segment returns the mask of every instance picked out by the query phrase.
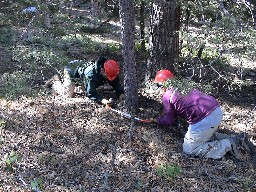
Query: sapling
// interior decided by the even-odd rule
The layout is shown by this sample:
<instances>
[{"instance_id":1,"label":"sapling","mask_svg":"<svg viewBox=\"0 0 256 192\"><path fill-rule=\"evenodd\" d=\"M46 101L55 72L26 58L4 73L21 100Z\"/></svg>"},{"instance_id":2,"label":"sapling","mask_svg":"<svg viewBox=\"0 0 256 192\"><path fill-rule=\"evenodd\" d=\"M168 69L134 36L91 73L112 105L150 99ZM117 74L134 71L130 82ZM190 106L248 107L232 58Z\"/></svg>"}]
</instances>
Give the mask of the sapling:
<instances>
[{"instance_id":1,"label":"sapling","mask_svg":"<svg viewBox=\"0 0 256 192\"><path fill-rule=\"evenodd\" d=\"M161 164L161 166L157 167L156 174L156 175L160 177L164 177L165 179L169 179L173 178L179 174L181 173L181 167L175 164Z\"/></svg>"},{"instance_id":2,"label":"sapling","mask_svg":"<svg viewBox=\"0 0 256 192\"><path fill-rule=\"evenodd\" d=\"M6 169L8 170L12 170L14 164L20 159L18 155L13 151L6 157L5 161L6 165Z\"/></svg>"},{"instance_id":3,"label":"sapling","mask_svg":"<svg viewBox=\"0 0 256 192\"><path fill-rule=\"evenodd\" d=\"M197 89L205 93L210 94L212 91L212 86L207 84L208 85L201 83L197 83L191 80L184 78L174 77L176 78L171 78L165 81L163 85L165 88L170 89L177 89L180 93L184 95L190 92L191 90L196 89Z\"/></svg>"}]
</instances>

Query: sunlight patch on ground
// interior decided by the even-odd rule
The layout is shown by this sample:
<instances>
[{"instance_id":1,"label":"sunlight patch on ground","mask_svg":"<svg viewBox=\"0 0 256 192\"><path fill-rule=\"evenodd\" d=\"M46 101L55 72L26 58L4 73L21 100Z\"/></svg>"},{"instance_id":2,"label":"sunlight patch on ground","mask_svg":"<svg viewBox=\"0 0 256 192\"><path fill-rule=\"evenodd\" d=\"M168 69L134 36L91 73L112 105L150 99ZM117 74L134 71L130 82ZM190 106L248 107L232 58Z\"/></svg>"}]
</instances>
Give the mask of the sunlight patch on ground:
<instances>
[{"instance_id":1,"label":"sunlight patch on ground","mask_svg":"<svg viewBox=\"0 0 256 192\"><path fill-rule=\"evenodd\" d=\"M21 100L23 101L14 101L2 99L0 101L1 108L2 112L5 111L6 111L6 115L11 116L16 113L23 114L29 117L31 117L37 114L37 113L41 114L49 111L40 106L38 107L33 107L33 103L32 100L28 99L25 99L25 97Z\"/></svg>"},{"instance_id":2,"label":"sunlight patch on ground","mask_svg":"<svg viewBox=\"0 0 256 192\"><path fill-rule=\"evenodd\" d=\"M64 98L61 96L56 95L58 96L53 96L52 98L54 101L55 102L61 105L76 104L80 103L78 104L80 104L88 102L92 102L91 101L89 98L85 97L68 98Z\"/></svg>"},{"instance_id":3,"label":"sunlight patch on ground","mask_svg":"<svg viewBox=\"0 0 256 192\"><path fill-rule=\"evenodd\" d=\"M195 27L189 27L188 32L190 33L184 33L185 38L184 36L183 44L189 44L190 48L192 48L195 52L198 48L198 44L202 44L205 43L206 47L206 48L210 48L212 51L216 51L217 52L219 48L223 51L222 55L228 58L228 64L233 67L243 68L256 69L256 64L255 55L254 58L255 52L255 47L253 41L248 41L245 39L242 43L237 42L239 43L232 42L231 38L228 42L224 43L220 38L221 37L216 38L217 32L218 29L212 29L210 32L208 28L203 27L199 28ZM237 49L241 49L241 53L235 53L233 52ZM228 40L227 34L222 36L222 38L227 37ZM244 51L245 53L242 52Z\"/></svg>"},{"instance_id":4,"label":"sunlight patch on ground","mask_svg":"<svg viewBox=\"0 0 256 192\"><path fill-rule=\"evenodd\" d=\"M109 21L110 24L118 27L121 27L121 23L119 22Z\"/></svg>"},{"instance_id":5,"label":"sunlight patch on ground","mask_svg":"<svg viewBox=\"0 0 256 192\"><path fill-rule=\"evenodd\" d=\"M238 55L236 58L234 55L230 57L231 56L227 54L227 57L228 55L230 61L229 63L231 66L241 68L239 67L243 68L256 69L256 61L250 60L247 58L241 58L243 57L239 58Z\"/></svg>"},{"instance_id":6,"label":"sunlight patch on ground","mask_svg":"<svg viewBox=\"0 0 256 192\"><path fill-rule=\"evenodd\" d=\"M125 153L127 154L122 153L118 153L116 157L116 162L119 166L119 164L125 165L129 165L127 164L134 162L136 160L134 155L131 153Z\"/></svg>"},{"instance_id":7,"label":"sunlight patch on ground","mask_svg":"<svg viewBox=\"0 0 256 192\"><path fill-rule=\"evenodd\" d=\"M89 35L83 35L86 36L88 38L89 38L93 41L100 43L109 44L114 44L119 45L120 43L119 41L104 37L102 35L96 34L91 34Z\"/></svg>"}]
</instances>

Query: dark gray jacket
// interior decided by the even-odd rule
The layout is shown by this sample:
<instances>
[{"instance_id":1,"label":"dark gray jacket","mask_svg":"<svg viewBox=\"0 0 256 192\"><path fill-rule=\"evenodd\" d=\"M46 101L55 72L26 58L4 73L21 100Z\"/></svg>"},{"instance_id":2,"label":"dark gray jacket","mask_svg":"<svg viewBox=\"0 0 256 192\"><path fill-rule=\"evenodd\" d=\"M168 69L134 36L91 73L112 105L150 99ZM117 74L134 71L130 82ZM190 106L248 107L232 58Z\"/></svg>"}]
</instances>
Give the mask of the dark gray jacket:
<instances>
[{"instance_id":1,"label":"dark gray jacket","mask_svg":"<svg viewBox=\"0 0 256 192\"><path fill-rule=\"evenodd\" d=\"M96 101L96 102L100 103L103 98L97 91L96 88L108 82L113 88L118 98L121 94L125 93L124 92L123 89L120 83L119 76L118 76L112 81L109 80L105 78L101 75L100 71L104 64L107 59L104 57L100 57L95 63L91 62L85 63L81 62L81 61L70 64L69 69L70 67L70 72L71 78L78 78L82 80L84 85L85 91L86 96L92 100Z\"/></svg>"}]
</instances>

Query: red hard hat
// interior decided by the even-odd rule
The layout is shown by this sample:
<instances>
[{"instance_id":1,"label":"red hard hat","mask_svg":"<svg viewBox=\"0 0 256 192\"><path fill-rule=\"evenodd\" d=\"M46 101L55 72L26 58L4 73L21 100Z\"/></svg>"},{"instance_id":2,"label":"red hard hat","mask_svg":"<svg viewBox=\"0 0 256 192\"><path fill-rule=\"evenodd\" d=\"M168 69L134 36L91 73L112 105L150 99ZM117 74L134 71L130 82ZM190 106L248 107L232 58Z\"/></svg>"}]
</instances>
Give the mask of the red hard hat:
<instances>
[{"instance_id":1,"label":"red hard hat","mask_svg":"<svg viewBox=\"0 0 256 192\"><path fill-rule=\"evenodd\" d=\"M153 82L156 83L162 83L166 80L170 78L174 78L175 76L168 70L162 70L158 71Z\"/></svg>"},{"instance_id":2,"label":"red hard hat","mask_svg":"<svg viewBox=\"0 0 256 192\"><path fill-rule=\"evenodd\" d=\"M107 78L111 81L113 81L116 77L118 75L119 71L120 70L118 65L116 61L112 60L107 60L104 64L104 68Z\"/></svg>"}]
</instances>

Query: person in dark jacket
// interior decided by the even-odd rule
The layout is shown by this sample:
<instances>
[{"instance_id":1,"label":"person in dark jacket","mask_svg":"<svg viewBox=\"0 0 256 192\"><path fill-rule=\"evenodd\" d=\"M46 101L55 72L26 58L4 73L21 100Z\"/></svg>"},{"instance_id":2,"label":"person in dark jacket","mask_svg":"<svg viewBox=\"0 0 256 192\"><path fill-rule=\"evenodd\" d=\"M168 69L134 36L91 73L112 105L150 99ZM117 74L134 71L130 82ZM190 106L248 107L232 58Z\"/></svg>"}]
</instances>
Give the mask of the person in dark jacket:
<instances>
[{"instance_id":1,"label":"person in dark jacket","mask_svg":"<svg viewBox=\"0 0 256 192\"><path fill-rule=\"evenodd\" d=\"M248 139L246 134L242 133L237 135L229 135L217 132L223 115L219 102L215 98L196 89L191 89L185 94L181 94L180 90L176 87L172 87L171 89L165 90L162 98L163 112L159 117L153 120L160 126L170 126L174 124L176 118L180 117L184 119L188 122L189 126L183 142L183 151L187 154L194 156L202 156L206 158L220 159L229 151L237 158L241 158L238 148L240 146L250 153L252 153L252 146ZM154 83L162 84L168 79L176 77L168 70L160 70L156 75Z\"/></svg>"},{"instance_id":2,"label":"person in dark jacket","mask_svg":"<svg viewBox=\"0 0 256 192\"><path fill-rule=\"evenodd\" d=\"M85 91L85 95L92 100L102 104L109 104L113 100L105 98L97 92L97 88L105 83L109 83L113 88L117 96L120 101L124 99L124 92L119 79L119 73L120 69L116 61L112 60L108 60L104 57L100 57L95 63L91 62L84 63L83 61L76 60L69 63L64 69L63 83L58 76L54 76L51 80L52 87L55 92L60 95L64 97L73 97L75 92L75 81L79 80L83 82L84 89Z\"/></svg>"}]
</instances>

